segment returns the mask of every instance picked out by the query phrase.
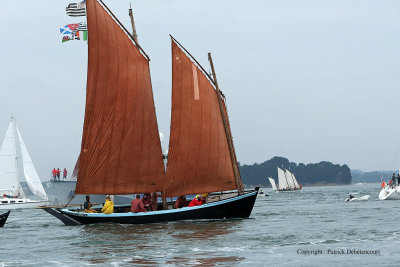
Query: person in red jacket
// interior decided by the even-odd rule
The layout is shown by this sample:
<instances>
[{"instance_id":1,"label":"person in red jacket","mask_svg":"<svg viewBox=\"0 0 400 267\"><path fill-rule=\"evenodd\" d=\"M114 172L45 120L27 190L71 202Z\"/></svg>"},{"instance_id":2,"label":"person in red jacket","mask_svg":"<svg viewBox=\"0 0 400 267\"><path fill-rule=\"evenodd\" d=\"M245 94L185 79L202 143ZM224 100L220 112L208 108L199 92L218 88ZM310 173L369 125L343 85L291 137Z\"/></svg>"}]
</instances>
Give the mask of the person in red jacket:
<instances>
[{"instance_id":1,"label":"person in red jacket","mask_svg":"<svg viewBox=\"0 0 400 267\"><path fill-rule=\"evenodd\" d=\"M136 195L136 199L132 200L131 205L131 212L137 213L140 212L146 212L145 208L141 199L140 200L140 195Z\"/></svg>"},{"instance_id":2,"label":"person in red jacket","mask_svg":"<svg viewBox=\"0 0 400 267\"><path fill-rule=\"evenodd\" d=\"M63 179L66 179L67 178L67 174L68 172L66 168L64 168L63 173Z\"/></svg>"},{"instance_id":3,"label":"person in red jacket","mask_svg":"<svg viewBox=\"0 0 400 267\"><path fill-rule=\"evenodd\" d=\"M200 195L198 195L189 203L189 207L197 206L199 205L203 205L205 203L205 199Z\"/></svg>"},{"instance_id":4,"label":"person in red jacket","mask_svg":"<svg viewBox=\"0 0 400 267\"><path fill-rule=\"evenodd\" d=\"M61 172L59 168L56 170L57 175L57 179L60 180L60 176Z\"/></svg>"},{"instance_id":5,"label":"person in red jacket","mask_svg":"<svg viewBox=\"0 0 400 267\"><path fill-rule=\"evenodd\" d=\"M56 180L57 172L57 171L54 167L52 171L53 179L54 180Z\"/></svg>"}]
</instances>

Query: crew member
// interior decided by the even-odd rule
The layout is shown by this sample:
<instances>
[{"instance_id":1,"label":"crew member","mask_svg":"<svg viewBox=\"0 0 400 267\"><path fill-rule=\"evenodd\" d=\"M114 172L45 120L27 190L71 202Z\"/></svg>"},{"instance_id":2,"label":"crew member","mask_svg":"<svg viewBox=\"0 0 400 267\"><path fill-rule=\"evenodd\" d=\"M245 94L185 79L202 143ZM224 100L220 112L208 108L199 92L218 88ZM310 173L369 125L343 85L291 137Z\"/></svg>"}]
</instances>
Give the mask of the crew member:
<instances>
[{"instance_id":1,"label":"crew member","mask_svg":"<svg viewBox=\"0 0 400 267\"><path fill-rule=\"evenodd\" d=\"M205 199L200 195L198 195L189 203L189 207L197 206L199 205L203 205L205 203Z\"/></svg>"},{"instance_id":2,"label":"crew member","mask_svg":"<svg viewBox=\"0 0 400 267\"><path fill-rule=\"evenodd\" d=\"M90 201L90 196L88 195L86 195L86 201L84 203L84 211L87 213L97 213L93 208L92 210L92 205Z\"/></svg>"},{"instance_id":3,"label":"crew member","mask_svg":"<svg viewBox=\"0 0 400 267\"><path fill-rule=\"evenodd\" d=\"M178 197L175 203L175 207L176 209L186 207L186 202L187 204L186 197L183 195L182 195Z\"/></svg>"},{"instance_id":4,"label":"crew member","mask_svg":"<svg viewBox=\"0 0 400 267\"><path fill-rule=\"evenodd\" d=\"M102 213L109 214L113 213L114 211L114 205L112 201L110 196L108 195L107 194L105 203L102 209Z\"/></svg>"},{"instance_id":5,"label":"crew member","mask_svg":"<svg viewBox=\"0 0 400 267\"><path fill-rule=\"evenodd\" d=\"M136 196L136 199L132 200L131 205L131 212L135 213L142 212L146 212L145 208L141 199L140 200L140 196L138 193Z\"/></svg>"}]
</instances>

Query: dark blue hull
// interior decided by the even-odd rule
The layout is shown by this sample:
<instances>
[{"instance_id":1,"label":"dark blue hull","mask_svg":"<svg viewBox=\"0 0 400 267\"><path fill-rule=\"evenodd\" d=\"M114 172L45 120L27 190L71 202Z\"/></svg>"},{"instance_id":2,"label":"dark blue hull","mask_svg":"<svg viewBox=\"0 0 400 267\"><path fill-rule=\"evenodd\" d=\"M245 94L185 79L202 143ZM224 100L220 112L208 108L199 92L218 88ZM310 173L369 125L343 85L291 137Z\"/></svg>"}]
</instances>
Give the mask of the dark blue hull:
<instances>
[{"instance_id":1,"label":"dark blue hull","mask_svg":"<svg viewBox=\"0 0 400 267\"><path fill-rule=\"evenodd\" d=\"M127 212L130 207L129 205L121 206L115 206L114 213L110 214L94 213L87 213L75 211L71 209L43 208L46 211L61 220L67 225L89 224L98 223L105 223L110 222L124 224L143 224L183 220L208 219L241 218L245 218L249 217L253 208L257 195L258 187L256 189L239 196L217 201L199 206L191 207L186 207L179 209L163 210L151 212L145 212L137 213Z\"/></svg>"},{"instance_id":2,"label":"dark blue hull","mask_svg":"<svg viewBox=\"0 0 400 267\"><path fill-rule=\"evenodd\" d=\"M3 214L0 214L0 227L3 227L11 211L10 210L5 213Z\"/></svg>"}]
</instances>

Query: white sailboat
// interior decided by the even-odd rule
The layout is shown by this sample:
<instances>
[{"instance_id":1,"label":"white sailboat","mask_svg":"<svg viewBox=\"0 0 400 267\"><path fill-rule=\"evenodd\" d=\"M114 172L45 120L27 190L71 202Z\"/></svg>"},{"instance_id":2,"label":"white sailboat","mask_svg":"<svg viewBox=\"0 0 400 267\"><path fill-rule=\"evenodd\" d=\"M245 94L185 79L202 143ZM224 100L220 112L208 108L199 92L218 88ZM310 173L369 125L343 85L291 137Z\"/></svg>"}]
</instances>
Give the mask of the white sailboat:
<instances>
[{"instance_id":1,"label":"white sailboat","mask_svg":"<svg viewBox=\"0 0 400 267\"><path fill-rule=\"evenodd\" d=\"M278 189L276 185L275 180L271 177L268 178L271 184L272 188L274 191L278 191Z\"/></svg>"},{"instance_id":2,"label":"white sailboat","mask_svg":"<svg viewBox=\"0 0 400 267\"><path fill-rule=\"evenodd\" d=\"M303 187L299 185L295 177L290 171L286 170L284 170L278 167L278 180L279 184L278 191L290 191L301 190L302 188ZM271 185L272 183L270 179Z\"/></svg>"},{"instance_id":3,"label":"white sailboat","mask_svg":"<svg viewBox=\"0 0 400 267\"><path fill-rule=\"evenodd\" d=\"M46 203L47 201L47 196L26 147L19 130L15 123L15 119L12 117L1 146L0 151L0 209L35 208ZM22 169L27 184L32 193L40 199L38 200L32 200L27 198L20 184L20 179L19 170ZM19 157L21 154L21 160Z\"/></svg>"},{"instance_id":4,"label":"white sailboat","mask_svg":"<svg viewBox=\"0 0 400 267\"><path fill-rule=\"evenodd\" d=\"M295 190L299 190L303 187L299 185L296 179L294 174L288 170L285 170L285 174L286 174L288 180L291 180L291 185L294 187L291 187Z\"/></svg>"},{"instance_id":5,"label":"white sailboat","mask_svg":"<svg viewBox=\"0 0 400 267\"><path fill-rule=\"evenodd\" d=\"M290 190L289 186L284 170L278 167L278 182L279 188L278 186L278 191L285 191Z\"/></svg>"}]
</instances>

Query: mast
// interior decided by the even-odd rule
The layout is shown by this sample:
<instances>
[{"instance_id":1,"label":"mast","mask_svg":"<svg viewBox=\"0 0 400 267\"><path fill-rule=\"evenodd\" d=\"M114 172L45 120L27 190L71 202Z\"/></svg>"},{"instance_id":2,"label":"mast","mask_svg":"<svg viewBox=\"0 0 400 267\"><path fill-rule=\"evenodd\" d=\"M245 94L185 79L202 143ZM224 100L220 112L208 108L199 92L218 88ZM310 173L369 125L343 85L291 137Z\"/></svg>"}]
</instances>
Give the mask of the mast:
<instances>
[{"instance_id":1,"label":"mast","mask_svg":"<svg viewBox=\"0 0 400 267\"><path fill-rule=\"evenodd\" d=\"M208 53L208 56L213 75L213 80L212 80L216 88L217 94L218 102L220 109L224 127L227 140L232 163L232 166L234 173L239 195L242 195L244 191L243 186L241 179L240 174L238 167L231 134L228 123L226 113L225 114L226 111L223 104L223 100L221 94L222 94L219 88L215 71L211 55L211 53Z\"/></svg>"},{"instance_id":2,"label":"mast","mask_svg":"<svg viewBox=\"0 0 400 267\"><path fill-rule=\"evenodd\" d=\"M131 5L130 3L129 15L131 20L132 28L132 34L136 45L137 44L138 44L137 34L136 31L133 15Z\"/></svg>"}]
</instances>

